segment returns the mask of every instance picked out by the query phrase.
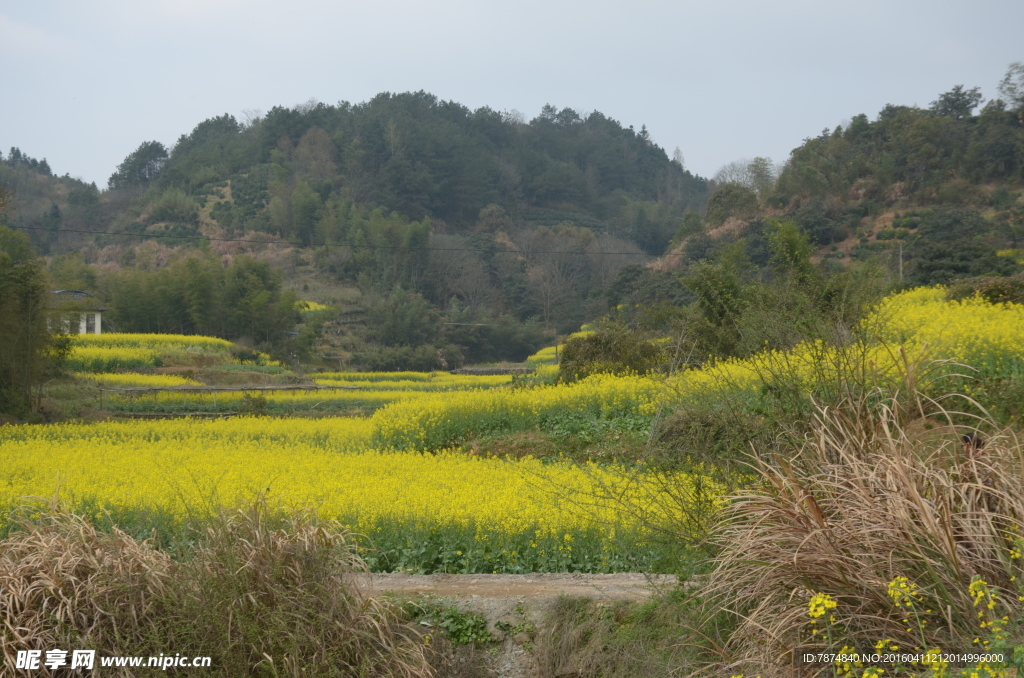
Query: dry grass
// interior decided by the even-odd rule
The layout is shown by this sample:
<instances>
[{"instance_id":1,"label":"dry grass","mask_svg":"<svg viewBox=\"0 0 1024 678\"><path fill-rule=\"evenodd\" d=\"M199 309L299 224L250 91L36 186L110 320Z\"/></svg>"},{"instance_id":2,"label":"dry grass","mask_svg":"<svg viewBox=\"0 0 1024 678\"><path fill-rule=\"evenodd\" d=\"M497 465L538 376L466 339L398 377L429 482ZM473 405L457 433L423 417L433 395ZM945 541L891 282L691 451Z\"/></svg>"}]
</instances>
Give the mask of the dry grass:
<instances>
[{"instance_id":1,"label":"dry grass","mask_svg":"<svg viewBox=\"0 0 1024 678\"><path fill-rule=\"evenodd\" d=\"M422 638L401 621L393 607L362 595L353 578L367 575L362 563L349 547L342 532L315 523L308 515L278 518L260 501L251 509L226 515L200 538L189 559L179 562L119 531L99 532L84 519L56 510L23 526L0 544L0 614L4 625L0 637L5 673L13 674L17 649L77 648L96 649L98 655L150 656L171 653L213 657L211 676L430 676ZM140 675L137 668L128 673L107 675Z\"/></svg>"},{"instance_id":2,"label":"dry grass","mask_svg":"<svg viewBox=\"0 0 1024 678\"><path fill-rule=\"evenodd\" d=\"M16 651L20 649L103 648L112 654L124 645L113 640L118 637L146 634L165 596L172 566L168 557L118 531L99 533L88 523L72 515L50 514L31 529L10 537L0 544L0 612L3 622L3 633L0 639L6 673L13 675Z\"/></svg>"},{"instance_id":3,"label":"dry grass","mask_svg":"<svg viewBox=\"0 0 1024 678\"><path fill-rule=\"evenodd\" d=\"M686 649L679 641L677 631L686 613L686 604L681 591L643 604L622 601L615 603L563 596L556 601L546 613L544 623L537 637L535 653L539 678L652 678L684 674L694 663L686 654Z\"/></svg>"},{"instance_id":4,"label":"dry grass","mask_svg":"<svg viewBox=\"0 0 1024 678\"><path fill-rule=\"evenodd\" d=\"M967 588L975 575L1001 590L1005 612L1015 619L1020 610L1014 576L1022 574L1009 553L1024 524L1024 447L1010 430L993 432L979 454L963 450L960 435L977 428L953 425L968 420L917 394L908 378L908 391L871 395L830 408L820 407L804 444L789 457L763 458L753 464L760 478L757 487L733 494L717 535L723 549L709 585L713 607L725 606L735 616L736 626L720 648L723 662L710 671L771 677L793 675L788 652L795 647L826 646L820 635L811 639L807 613L808 599L818 591L838 600L835 650L845 641L866 649L882 638L894 638L904 648L926 645L958 652L969 649L978 633L976 612ZM926 626L919 632L916 617L908 625L887 595L887 584L900 575L919 586L923 599L918 611Z\"/></svg>"}]
</instances>

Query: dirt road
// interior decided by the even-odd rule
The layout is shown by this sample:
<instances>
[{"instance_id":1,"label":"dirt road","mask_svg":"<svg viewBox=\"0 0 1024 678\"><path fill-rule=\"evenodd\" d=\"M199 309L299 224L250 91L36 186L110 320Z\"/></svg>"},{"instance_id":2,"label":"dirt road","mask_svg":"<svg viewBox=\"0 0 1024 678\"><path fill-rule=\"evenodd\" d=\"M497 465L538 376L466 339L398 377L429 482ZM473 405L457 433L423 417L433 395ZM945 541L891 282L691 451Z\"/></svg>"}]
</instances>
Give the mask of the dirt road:
<instances>
[{"instance_id":1,"label":"dirt road","mask_svg":"<svg viewBox=\"0 0 1024 678\"><path fill-rule=\"evenodd\" d=\"M482 614L496 642L488 651L476 653L474 660L486 667L486 675L496 678L528 678L537 674L537 663L532 648L536 632L543 627L545 612L562 595L585 597L611 602L622 601L643 601L660 589L668 589L678 584L676 576L629 573L611 574L585 574L544 573L523 575L493 574L460 575L440 574L433 575L375 574L363 582L371 595L396 594L399 598L403 596L431 595L449 599L457 608ZM505 632L511 627L526 628L530 630Z\"/></svg>"},{"instance_id":2,"label":"dirt road","mask_svg":"<svg viewBox=\"0 0 1024 678\"><path fill-rule=\"evenodd\" d=\"M551 598L566 595L612 600L644 600L657 589L671 587L677 582L677 578L669 575L648 575L633 573L609 574L586 574L542 573L523 575L493 574L459 575L446 574L424 575L396 574L372 574L370 593L377 594L388 592L411 594L427 594L448 597L471 598L526 598L534 600Z\"/></svg>"}]
</instances>

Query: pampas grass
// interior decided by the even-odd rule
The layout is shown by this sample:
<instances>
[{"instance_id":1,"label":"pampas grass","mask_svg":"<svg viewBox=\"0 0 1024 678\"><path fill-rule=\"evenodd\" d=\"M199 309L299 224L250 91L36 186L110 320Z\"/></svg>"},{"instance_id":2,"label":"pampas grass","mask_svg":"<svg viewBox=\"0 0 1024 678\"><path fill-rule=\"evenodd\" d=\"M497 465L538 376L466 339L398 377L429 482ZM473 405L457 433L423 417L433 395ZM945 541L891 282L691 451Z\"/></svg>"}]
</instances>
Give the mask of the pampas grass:
<instances>
[{"instance_id":1,"label":"pampas grass","mask_svg":"<svg viewBox=\"0 0 1024 678\"><path fill-rule=\"evenodd\" d=\"M708 587L712 607L728 609L736 623L722 650L723 662L710 670L768 677L794 675L790 653L795 647L827 649L823 634L811 635L807 603L816 592L835 598L836 650L844 643L867 649L885 637L908 649L923 644L959 652L977 647L978 616L968 589L973 578L980 577L997 591L1005 612L1014 620L1019 614L1018 588L1019 562L1010 553L1024 533L1024 446L1011 430L999 430L992 422L957 411L958 401L964 411L983 411L978 403L954 394L935 400L922 395L914 376L933 368L904 359L902 387L886 391L868 390L828 407L818 406L808 433L788 454L761 455L752 464L759 482L732 495L715 536L722 549ZM908 613L894 606L886 590L895 577L905 577L919 589L921 600L908 624ZM988 430L982 450L964 450L962 434Z\"/></svg>"}]
</instances>

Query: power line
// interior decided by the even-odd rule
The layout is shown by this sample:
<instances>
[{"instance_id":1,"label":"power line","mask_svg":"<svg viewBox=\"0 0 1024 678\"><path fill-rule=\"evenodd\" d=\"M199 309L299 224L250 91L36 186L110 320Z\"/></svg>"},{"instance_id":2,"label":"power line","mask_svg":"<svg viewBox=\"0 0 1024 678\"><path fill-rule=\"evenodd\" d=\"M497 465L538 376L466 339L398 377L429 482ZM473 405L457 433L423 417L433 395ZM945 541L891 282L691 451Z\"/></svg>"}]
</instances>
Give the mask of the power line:
<instances>
[{"instance_id":1,"label":"power line","mask_svg":"<svg viewBox=\"0 0 1024 678\"><path fill-rule=\"evenodd\" d=\"M57 233L70 233L127 237L137 237L149 239L160 238L187 240L207 240L217 242L228 242L258 245L276 245L297 246L293 242L269 240L255 240L236 238L220 238L202 235L174 235L170 234L114 232L68 229L60 229ZM320 243L317 247L380 250L401 250L451 252L464 252L487 253L491 250L470 248L445 248L422 246L412 247L400 245L355 245L332 243ZM575 255L604 255L649 257L654 256L641 252L598 252L574 251L552 251L530 250L528 254ZM41 227L16 226L12 228L28 231L40 231L51 232L51 229ZM683 256L683 253L667 253L660 256ZM506 250L505 253L518 253Z\"/></svg>"}]
</instances>

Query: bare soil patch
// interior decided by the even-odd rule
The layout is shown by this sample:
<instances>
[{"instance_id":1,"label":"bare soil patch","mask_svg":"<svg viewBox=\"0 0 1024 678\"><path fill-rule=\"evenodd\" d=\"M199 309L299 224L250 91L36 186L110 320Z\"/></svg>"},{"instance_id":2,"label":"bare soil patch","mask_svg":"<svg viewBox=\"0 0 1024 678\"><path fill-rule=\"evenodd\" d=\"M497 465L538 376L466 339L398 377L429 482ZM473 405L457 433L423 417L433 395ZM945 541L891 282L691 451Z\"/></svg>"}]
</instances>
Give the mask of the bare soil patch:
<instances>
[{"instance_id":1,"label":"bare soil patch","mask_svg":"<svg viewBox=\"0 0 1024 678\"><path fill-rule=\"evenodd\" d=\"M677 584L677 577L670 575L649 575L638 573L598 574L564 573L543 573L522 575L496 574L457 575L451 574L419 575L392 573L388 574L372 574L370 582L370 593L375 595L389 592L407 594L467 598L529 598L533 599L554 598L564 595L612 600L646 600L657 590L669 588Z\"/></svg>"}]
</instances>

